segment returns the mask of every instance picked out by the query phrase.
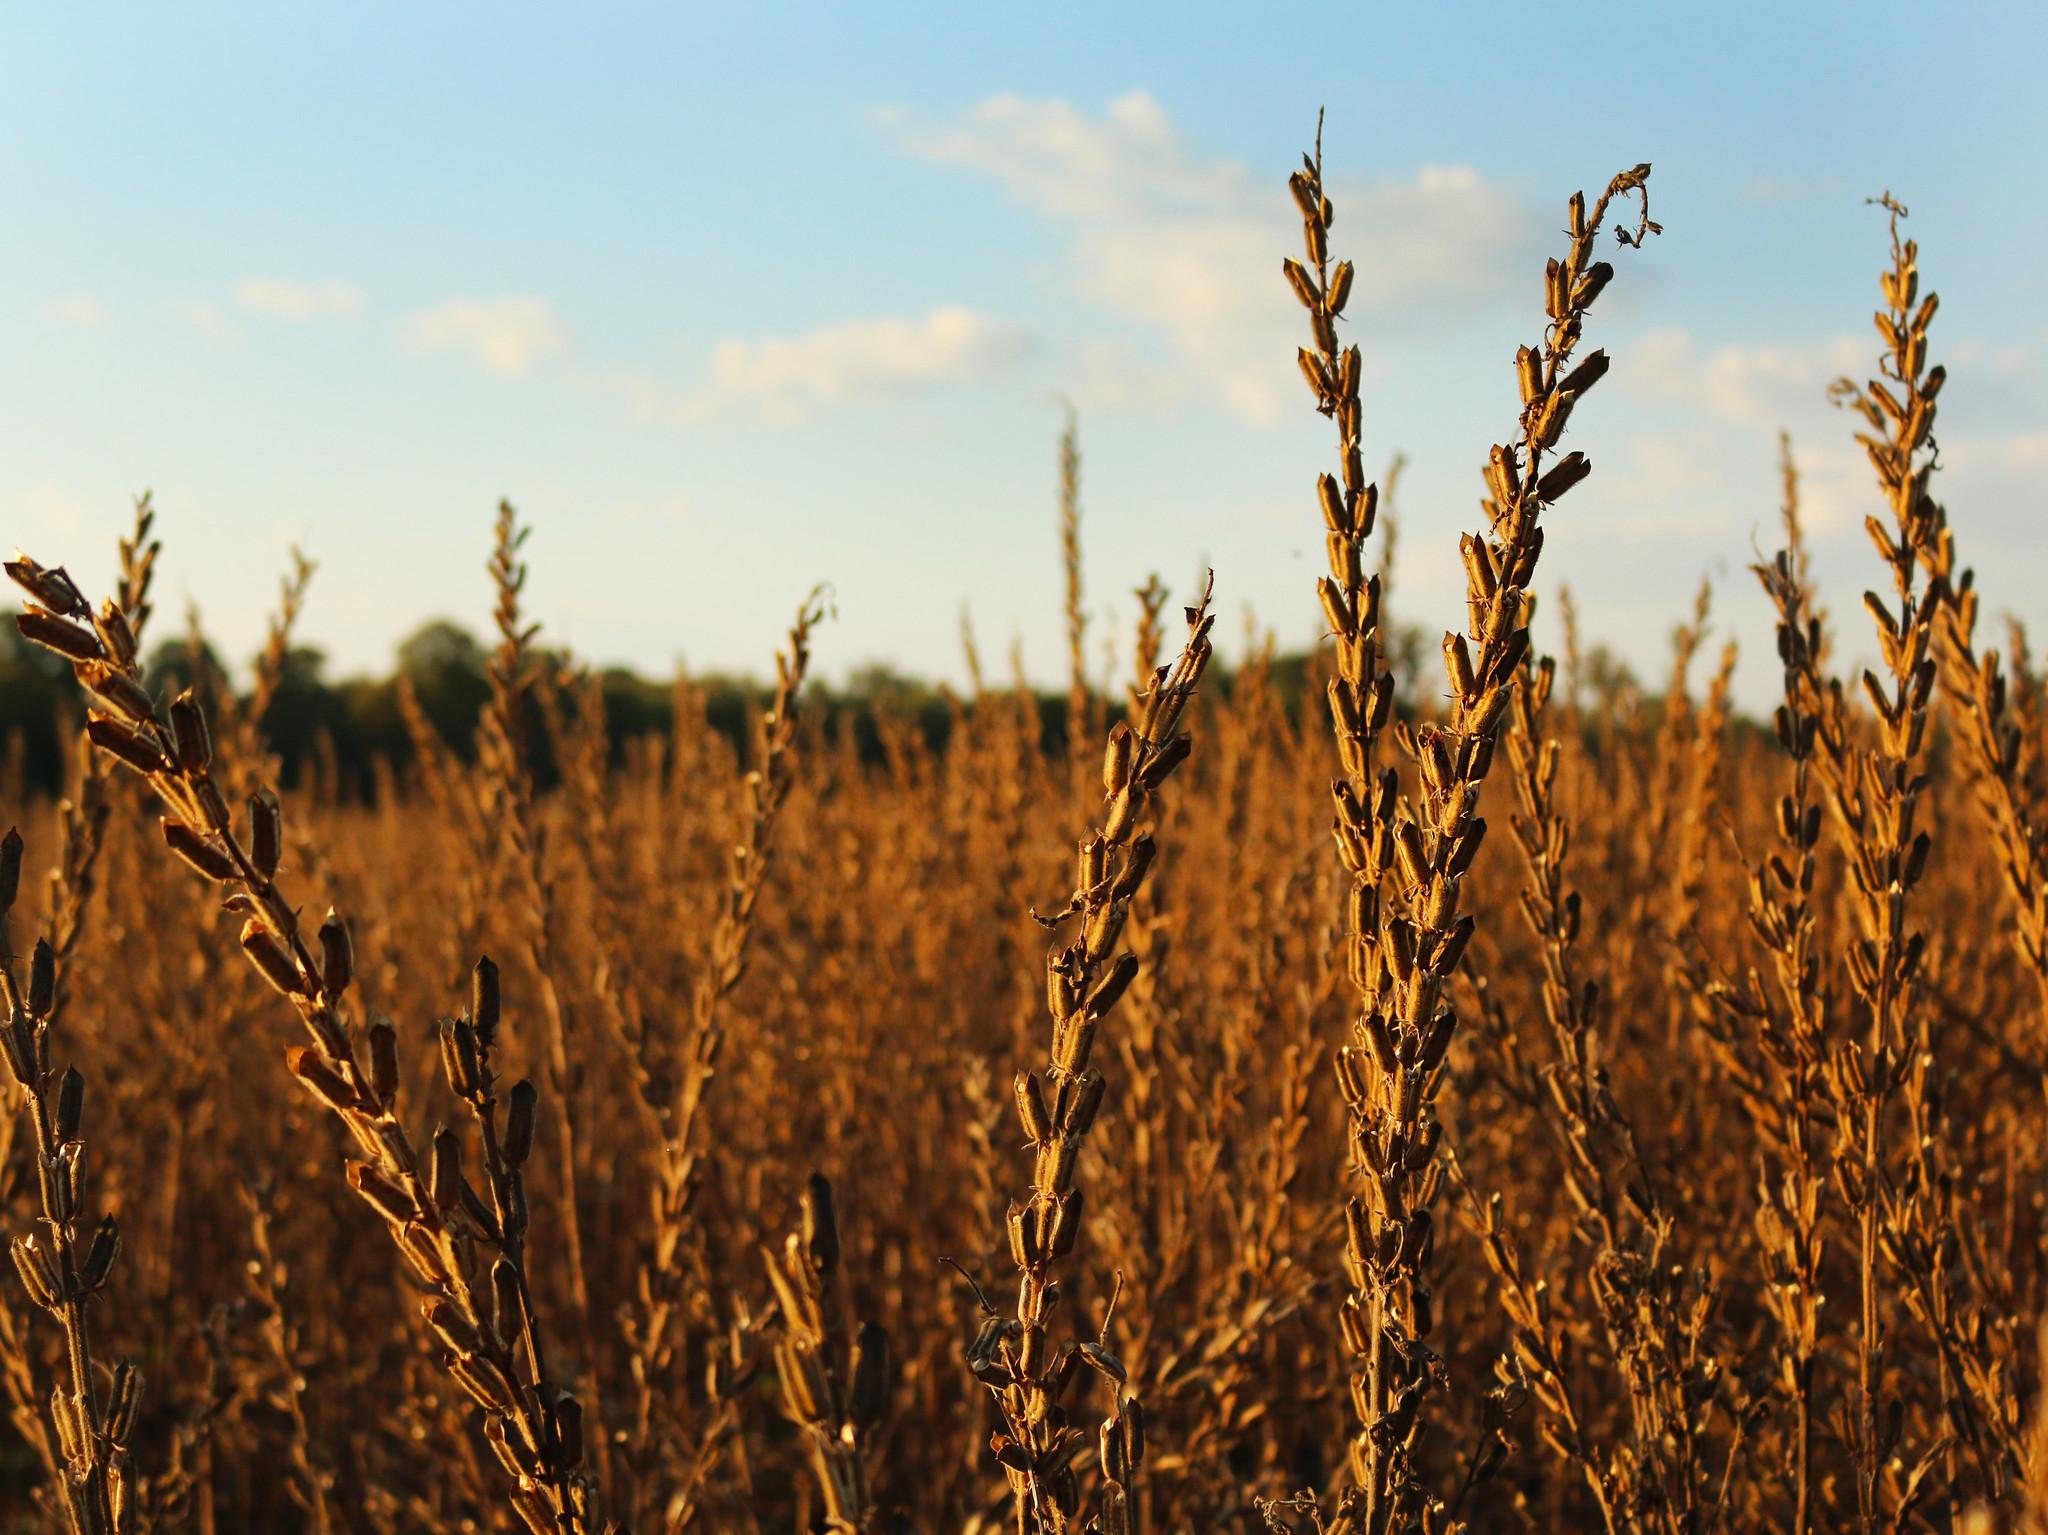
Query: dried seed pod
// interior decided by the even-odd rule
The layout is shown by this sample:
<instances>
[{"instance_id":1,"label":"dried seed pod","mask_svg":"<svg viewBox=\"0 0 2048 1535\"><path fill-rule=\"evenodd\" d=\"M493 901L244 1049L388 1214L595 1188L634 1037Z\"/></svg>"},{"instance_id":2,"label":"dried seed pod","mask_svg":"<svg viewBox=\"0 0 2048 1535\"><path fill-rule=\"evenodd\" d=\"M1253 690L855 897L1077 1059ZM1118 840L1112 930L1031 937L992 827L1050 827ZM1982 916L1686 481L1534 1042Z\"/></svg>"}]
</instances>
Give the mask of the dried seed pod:
<instances>
[{"instance_id":1,"label":"dried seed pod","mask_svg":"<svg viewBox=\"0 0 2048 1535\"><path fill-rule=\"evenodd\" d=\"M889 1339L886 1330L870 1320L861 1324L855 1339L847 1410L849 1421L861 1432L873 1431L886 1417L891 1389L891 1369Z\"/></svg>"},{"instance_id":2,"label":"dried seed pod","mask_svg":"<svg viewBox=\"0 0 2048 1535\"><path fill-rule=\"evenodd\" d=\"M379 1169L366 1162L353 1161L348 1164L347 1179L351 1187L390 1221L401 1224L414 1218L418 1213L411 1197Z\"/></svg>"},{"instance_id":3,"label":"dried seed pod","mask_svg":"<svg viewBox=\"0 0 2048 1535\"><path fill-rule=\"evenodd\" d=\"M56 979L56 962L54 950L46 940L38 939L32 952L28 992L26 1001L27 1011L35 1018L46 1019L54 1006Z\"/></svg>"},{"instance_id":4,"label":"dried seed pod","mask_svg":"<svg viewBox=\"0 0 2048 1535\"><path fill-rule=\"evenodd\" d=\"M10 1245L11 1255L29 1296L38 1305L46 1309L55 1309L58 1304L60 1289L54 1267L33 1236L26 1238L14 1238Z\"/></svg>"},{"instance_id":5,"label":"dried seed pod","mask_svg":"<svg viewBox=\"0 0 2048 1535\"><path fill-rule=\"evenodd\" d=\"M1129 782L1131 765L1136 745L1136 738L1128 723L1120 720L1108 733L1103 768L1103 786L1106 794L1114 795L1124 789Z\"/></svg>"},{"instance_id":6,"label":"dried seed pod","mask_svg":"<svg viewBox=\"0 0 2048 1535\"><path fill-rule=\"evenodd\" d=\"M61 1142L76 1139L81 1125L86 1082L75 1066L67 1068L61 1079L55 1121L56 1136Z\"/></svg>"},{"instance_id":7,"label":"dried seed pod","mask_svg":"<svg viewBox=\"0 0 2048 1535\"><path fill-rule=\"evenodd\" d=\"M452 1129L442 1125L436 1131L432 1140L429 1185L430 1196L437 1209L444 1215L451 1213L461 1201L463 1186L460 1139Z\"/></svg>"},{"instance_id":8,"label":"dried seed pod","mask_svg":"<svg viewBox=\"0 0 2048 1535\"><path fill-rule=\"evenodd\" d=\"M120 1358L115 1365L107 1411L106 1434L114 1444L125 1445L130 1439L134 1422L142 1401L144 1380L141 1371L128 1359Z\"/></svg>"},{"instance_id":9,"label":"dried seed pod","mask_svg":"<svg viewBox=\"0 0 2048 1535\"><path fill-rule=\"evenodd\" d=\"M491 1273L493 1308L492 1326L498 1337L508 1348L515 1347L524 1332L525 1312L517 1267L508 1259L501 1256L494 1262Z\"/></svg>"},{"instance_id":10,"label":"dried seed pod","mask_svg":"<svg viewBox=\"0 0 2048 1535\"><path fill-rule=\"evenodd\" d=\"M210 768L212 760L212 744L206 716L191 689L185 689L173 702L169 713L174 748L178 765L186 774L202 774Z\"/></svg>"},{"instance_id":11,"label":"dried seed pod","mask_svg":"<svg viewBox=\"0 0 2048 1535\"><path fill-rule=\"evenodd\" d=\"M48 612L30 608L17 615L15 621L21 634L34 643L74 661L98 661L105 654L100 640L92 630Z\"/></svg>"},{"instance_id":12,"label":"dried seed pod","mask_svg":"<svg viewBox=\"0 0 2048 1535\"><path fill-rule=\"evenodd\" d=\"M486 1051L493 1045L500 1016L500 980L498 966L486 955L477 961L472 976L470 1019L475 1029L478 1045Z\"/></svg>"},{"instance_id":13,"label":"dried seed pod","mask_svg":"<svg viewBox=\"0 0 2048 1535\"><path fill-rule=\"evenodd\" d=\"M80 1270L80 1284L88 1294L96 1292L104 1285L110 1273L119 1249L119 1224L112 1215L102 1218L95 1232Z\"/></svg>"},{"instance_id":14,"label":"dried seed pod","mask_svg":"<svg viewBox=\"0 0 2048 1535\"><path fill-rule=\"evenodd\" d=\"M572 1470L581 1464L584 1453L583 1426L583 1412L579 1401L572 1395L564 1392L556 1399L552 1412L562 1468Z\"/></svg>"},{"instance_id":15,"label":"dried seed pod","mask_svg":"<svg viewBox=\"0 0 2048 1535\"><path fill-rule=\"evenodd\" d=\"M369 1073L371 1090L380 1104L388 1108L396 1099L400 1083L396 1030L388 1018L379 1017L372 1024L368 1032L370 1063Z\"/></svg>"},{"instance_id":16,"label":"dried seed pod","mask_svg":"<svg viewBox=\"0 0 2048 1535\"><path fill-rule=\"evenodd\" d=\"M245 922L239 937L240 945L259 971L278 990L288 996L304 995L307 989L304 977L278 940L259 919L252 917Z\"/></svg>"},{"instance_id":17,"label":"dried seed pod","mask_svg":"<svg viewBox=\"0 0 2048 1535\"><path fill-rule=\"evenodd\" d=\"M281 862L282 848L281 808L275 795L267 789L260 789L249 797L248 808L250 829L249 856L258 876L265 881L272 880Z\"/></svg>"},{"instance_id":18,"label":"dried seed pod","mask_svg":"<svg viewBox=\"0 0 2048 1535\"><path fill-rule=\"evenodd\" d=\"M1019 1072L1015 1080L1015 1093L1021 1122L1027 1136L1034 1143L1044 1142L1051 1133L1052 1125L1046 1106L1042 1088L1035 1074L1030 1072Z\"/></svg>"},{"instance_id":19,"label":"dried seed pod","mask_svg":"<svg viewBox=\"0 0 2048 1535\"><path fill-rule=\"evenodd\" d=\"M444 1071L451 1090L456 1096L467 1100L476 1098L482 1092L480 1059L474 1030L467 1019L443 1019L439 1025Z\"/></svg>"},{"instance_id":20,"label":"dried seed pod","mask_svg":"<svg viewBox=\"0 0 2048 1535\"><path fill-rule=\"evenodd\" d=\"M422 1304L421 1316L449 1348L459 1356L482 1353L482 1340L475 1327L455 1303L446 1298L435 1298Z\"/></svg>"},{"instance_id":21,"label":"dried seed pod","mask_svg":"<svg viewBox=\"0 0 2048 1535\"><path fill-rule=\"evenodd\" d=\"M347 1080L317 1049L306 1046L295 1046L287 1049L285 1056L287 1067L298 1079L331 1107L346 1114L359 1106L359 1096Z\"/></svg>"},{"instance_id":22,"label":"dried seed pod","mask_svg":"<svg viewBox=\"0 0 2048 1535\"><path fill-rule=\"evenodd\" d=\"M171 817L164 817L159 821L164 841L174 853L203 876L217 883L227 882L238 878L239 871L231 859L193 828L182 821Z\"/></svg>"},{"instance_id":23,"label":"dried seed pod","mask_svg":"<svg viewBox=\"0 0 2048 1535\"><path fill-rule=\"evenodd\" d=\"M1145 1451L1145 1428L1143 1402L1135 1396L1125 1397L1118 1416L1122 1426L1124 1454L1130 1467L1135 1470L1143 1466Z\"/></svg>"},{"instance_id":24,"label":"dried seed pod","mask_svg":"<svg viewBox=\"0 0 2048 1535\"><path fill-rule=\"evenodd\" d=\"M509 1167L521 1168L531 1154L537 1107L537 1090L529 1079L521 1079L511 1090L501 1154Z\"/></svg>"}]
</instances>

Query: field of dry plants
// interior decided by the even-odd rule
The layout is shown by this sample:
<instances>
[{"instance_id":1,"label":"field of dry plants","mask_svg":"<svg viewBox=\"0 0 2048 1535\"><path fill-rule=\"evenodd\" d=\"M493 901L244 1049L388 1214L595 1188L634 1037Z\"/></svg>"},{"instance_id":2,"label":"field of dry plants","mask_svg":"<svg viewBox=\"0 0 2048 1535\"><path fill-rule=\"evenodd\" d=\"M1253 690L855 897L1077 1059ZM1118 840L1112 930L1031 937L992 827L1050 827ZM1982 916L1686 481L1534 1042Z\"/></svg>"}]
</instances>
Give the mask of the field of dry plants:
<instances>
[{"instance_id":1,"label":"field of dry plants","mask_svg":"<svg viewBox=\"0 0 2048 1535\"><path fill-rule=\"evenodd\" d=\"M1868 594L1813 589L1787 448L1781 548L1753 571L1779 613L1776 722L1738 721L1702 621L1630 659L1670 675L1660 697L1589 686L1568 610L1561 658L1531 648L1545 525L1599 440L1598 296L1651 234L1647 165L1573 200L1512 360L1524 404L1484 461L1464 613L1401 614L1444 635L1419 684L1394 685L1378 491L1366 481L1358 351L1338 326L1353 284L1316 151L1290 182L1304 227L1282 274L1307 311L1301 372L1335 439L1301 474L1301 515L1327 535L1309 706L1289 707L1268 652L1212 669L1210 597L1146 585L1128 678L1089 675L1071 446L1062 487L1075 678L1059 733L1021 686L958 697L944 745L882 713L864 751L807 709L817 602L805 604L737 750L680 679L672 730L613 749L595 681L537 665L516 513L502 508L491 555L498 637L475 741L447 742L414 710L414 749L361 792L315 764L284 786L263 725L297 601L288 599L249 692L144 675L158 528L145 502L124 545L119 591L81 593L58 564L17 556L21 634L69 663L89 711L60 802L3 784L7 1115L0 1122L11 1262L0 1290L6 1528L83 1532L758 1531L2048 1531L2048 1431L2038 1413L2048 1141L2048 718L2020 628L1989 633L1935 479L1934 298L1892 203L1870 378L1838 387L1888 513L1872 520ZM167 558L205 558L167 523Z\"/></svg>"}]
</instances>

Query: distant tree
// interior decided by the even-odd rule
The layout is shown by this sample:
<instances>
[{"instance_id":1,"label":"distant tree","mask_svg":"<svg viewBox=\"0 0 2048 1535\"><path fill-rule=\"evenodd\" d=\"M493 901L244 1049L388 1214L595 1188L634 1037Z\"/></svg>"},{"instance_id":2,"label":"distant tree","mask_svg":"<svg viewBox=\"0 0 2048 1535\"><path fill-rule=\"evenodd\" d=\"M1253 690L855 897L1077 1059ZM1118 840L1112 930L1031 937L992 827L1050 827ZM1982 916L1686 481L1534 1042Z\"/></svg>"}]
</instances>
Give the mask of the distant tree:
<instances>
[{"instance_id":1,"label":"distant tree","mask_svg":"<svg viewBox=\"0 0 2048 1535\"><path fill-rule=\"evenodd\" d=\"M484 649L471 634L453 621L442 619L425 624L401 643L397 651L398 677L411 686L427 719L446 740L467 751L489 690Z\"/></svg>"}]
</instances>

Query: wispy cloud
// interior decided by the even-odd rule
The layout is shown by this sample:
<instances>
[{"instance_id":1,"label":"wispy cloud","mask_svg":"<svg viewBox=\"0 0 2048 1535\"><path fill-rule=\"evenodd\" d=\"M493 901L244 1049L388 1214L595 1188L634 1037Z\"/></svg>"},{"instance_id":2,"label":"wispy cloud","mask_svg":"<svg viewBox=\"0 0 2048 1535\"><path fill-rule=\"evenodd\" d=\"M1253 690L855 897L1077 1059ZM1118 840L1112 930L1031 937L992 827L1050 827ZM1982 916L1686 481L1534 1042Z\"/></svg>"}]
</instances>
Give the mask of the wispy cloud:
<instances>
[{"instance_id":1,"label":"wispy cloud","mask_svg":"<svg viewBox=\"0 0 2048 1535\"><path fill-rule=\"evenodd\" d=\"M1294 387L1290 345L1300 317L1278 274L1279 256L1297 238L1298 220L1278 176L1256 176L1240 161L1202 154L1186 143L1158 101L1139 91L1095 114L1062 100L993 96L956 121L931 127L898 112L879 117L908 151L935 163L978 170L1064 229L1083 296L1163 338L1180 392L1194 385L1252 421L1273 419ZM1351 310L1384 323L1416 308L1502 295L1537 227L1517 200L1467 167L1425 167L1407 179L1333 183L1341 225L1371 232L1355 244L1360 273Z\"/></svg>"},{"instance_id":2,"label":"wispy cloud","mask_svg":"<svg viewBox=\"0 0 2048 1535\"><path fill-rule=\"evenodd\" d=\"M524 376L538 360L562 352L570 342L568 332L545 301L532 296L513 296L491 299L455 299L415 315L406 328L413 345L425 351L461 350L471 353L492 370L511 377Z\"/></svg>"},{"instance_id":3,"label":"wispy cloud","mask_svg":"<svg viewBox=\"0 0 2048 1535\"><path fill-rule=\"evenodd\" d=\"M67 295L51 306L51 312L64 323L82 329L97 329L105 326L108 318L105 309L92 295L81 292Z\"/></svg>"},{"instance_id":4,"label":"wispy cloud","mask_svg":"<svg viewBox=\"0 0 2048 1535\"><path fill-rule=\"evenodd\" d=\"M358 287L340 281L300 282L256 276L243 282L236 293L243 307L257 313L290 320L302 320L355 313L363 307L364 295Z\"/></svg>"},{"instance_id":5,"label":"wispy cloud","mask_svg":"<svg viewBox=\"0 0 2048 1535\"><path fill-rule=\"evenodd\" d=\"M918 318L886 317L846 321L791 337L724 340L712 352L710 386L696 403L699 411L724 403L747 402L774 413L801 412L807 408L881 394L900 395L947 384L973 381L1000 373L1028 356L1033 344L1028 332L962 306L939 306Z\"/></svg>"}]
</instances>

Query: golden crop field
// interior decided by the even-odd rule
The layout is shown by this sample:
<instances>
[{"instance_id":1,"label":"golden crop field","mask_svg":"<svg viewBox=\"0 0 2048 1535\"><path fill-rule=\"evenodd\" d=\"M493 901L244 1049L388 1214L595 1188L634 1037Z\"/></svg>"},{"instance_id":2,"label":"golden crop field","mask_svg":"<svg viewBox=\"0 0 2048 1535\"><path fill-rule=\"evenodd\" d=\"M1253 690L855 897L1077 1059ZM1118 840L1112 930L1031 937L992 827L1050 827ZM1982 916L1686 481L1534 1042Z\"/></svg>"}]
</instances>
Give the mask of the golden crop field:
<instances>
[{"instance_id":1,"label":"golden crop field","mask_svg":"<svg viewBox=\"0 0 2048 1535\"><path fill-rule=\"evenodd\" d=\"M1588 473L1609 373L1597 300L1652 236L1648 165L1569 201L1512 363L1522 408L1501 422L1461 558L1465 610L1419 613L1386 574L1395 508L1369 481L1353 278L1316 149L1290 181L1302 238L1276 275L1302 301L1301 372L1331 439L1290 490L1328 568L1299 598L1326 630L1316 654L1212 664L1213 598L1147 583L1126 677L1105 685L1088 663L1072 438L1061 489L1074 685L1062 700L982 677L929 717L825 705L806 677L826 599L807 602L735 730L683 676L652 731L617 731L604 681L547 651L522 600L524 523L504 506L489 551L498 609L472 736L450 738L409 684L393 694L398 746L347 772L331 737L286 762L275 726L309 567L294 570L251 688L230 687L196 635L168 672L156 560L205 558L144 500L123 543L118 591L80 591L52 548L17 556L18 626L67 682L60 796L7 757L4 1194L13 1261L0 1292L8 1527L70 1531L997 1532L2048 1531L2048 1429L2041 1394L2048 1055L2048 717L2021 629L1990 633L1934 470L1940 346L1932 287L1894 204L1869 376L1841 387L1879 495L1863 592L1815 589L1788 446L1781 513L1752 572L1778 614L1775 718L1740 718L1705 613L1625 657L1656 689L1531 643L1530 615L1571 581L1542 556L1545 529ZM1421 664L1397 664L1394 614L1431 637Z\"/></svg>"}]
</instances>

